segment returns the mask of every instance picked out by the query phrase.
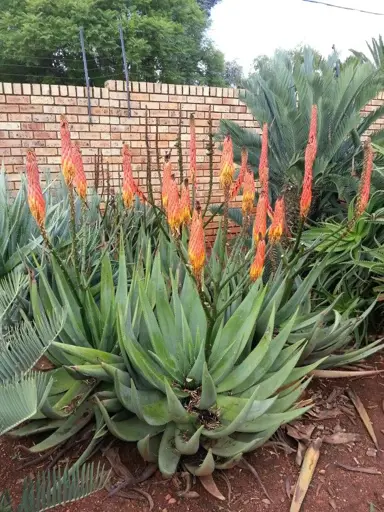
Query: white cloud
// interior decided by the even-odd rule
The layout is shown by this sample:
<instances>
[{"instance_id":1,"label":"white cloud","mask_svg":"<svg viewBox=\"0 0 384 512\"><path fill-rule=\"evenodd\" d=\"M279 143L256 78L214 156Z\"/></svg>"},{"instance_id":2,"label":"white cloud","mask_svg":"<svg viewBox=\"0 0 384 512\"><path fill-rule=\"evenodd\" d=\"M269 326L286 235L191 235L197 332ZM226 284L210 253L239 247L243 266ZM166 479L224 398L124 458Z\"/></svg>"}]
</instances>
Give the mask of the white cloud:
<instances>
[{"instance_id":1,"label":"white cloud","mask_svg":"<svg viewBox=\"0 0 384 512\"><path fill-rule=\"evenodd\" d=\"M300 44L311 45L325 55L330 55L333 43L344 58L349 55L349 48L366 50L365 41L378 36L382 31L384 37L384 16L378 16L324 6L299 0L222 0L212 11L212 26L210 30L210 36L228 60L236 59L247 71L256 56L263 54L271 55L278 48L290 49ZM384 13L384 0L324 0L331 3L355 8Z\"/></svg>"}]
</instances>

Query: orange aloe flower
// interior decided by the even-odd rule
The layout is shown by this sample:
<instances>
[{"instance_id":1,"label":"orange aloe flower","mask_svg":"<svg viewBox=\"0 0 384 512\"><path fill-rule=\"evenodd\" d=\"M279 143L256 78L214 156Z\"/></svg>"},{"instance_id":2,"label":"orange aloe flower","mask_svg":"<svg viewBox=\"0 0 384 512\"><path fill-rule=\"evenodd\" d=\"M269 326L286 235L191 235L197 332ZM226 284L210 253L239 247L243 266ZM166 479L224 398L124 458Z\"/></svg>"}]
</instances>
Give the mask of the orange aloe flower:
<instances>
[{"instance_id":1,"label":"orange aloe flower","mask_svg":"<svg viewBox=\"0 0 384 512\"><path fill-rule=\"evenodd\" d=\"M239 191L243 184L247 170L247 167L248 153L246 148L243 148L241 154L241 165L238 177L233 187L231 195L231 199L234 199L237 195Z\"/></svg>"},{"instance_id":2,"label":"orange aloe flower","mask_svg":"<svg viewBox=\"0 0 384 512\"><path fill-rule=\"evenodd\" d=\"M370 137L364 142L364 158L363 169L360 183L356 209L356 217L360 216L365 210L367 206L369 201L370 193L371 180L373 168L373 152Z\"/></svg>"},{"instance_id":3,"label":"orange aloe flower","mask_svg":"<svg viewBox=\"0 0 384 512\"><path fill-rule=\"evenodd\" d=\"M178 187L175 179L175 175L172 173L168 188L168 198L167 217L168 223L173 233L177 232L180 226L181 222L181 210L179 194Z\"/></svg>"},{"instance_id":4,"label":"orange aloe flower","mask_svg":"<svg viewBox=\"0 0 384 512\"><path fill-rule=\"evenodd\" d=\"M196 138L195 123L194 116L195 115L191 114L190 119L190 159L189 157L190 163L190 179L193 186L196 186Z\"/></svg>"},{"instance_id":5,"label":"orange aloe flower","mask_svg":"<svg viewBox=\"0 0 384 512\"><path fill-rule=\"evenodd\" d=\"M163 172L162 189L161 193L162 197L162 203L164 208L167 209L168 203L169 185L170 185L172 170L172 165L168 155L164 164Z\"/></svg>"},{"instance_id":6,"label":"orange aloe flower","mask_svg":"<svg viewBox=\"0 0 384 512\"><path fill-rule=\"evenodd\" d=\"M308 142L305 153L305 168L301 198L300 203L300 214L303 219L306 218L309 212L312 200L313 166L316 158L317 148L317 106L313 104L312 108L310 126Z\"/></svg>"},{"instance_id":7,"label":"orange aloe flower","mask_svg":"<svg viewBox=\"0 0 384 512\"><path fill-rule=\"evenodd\" d=\"M255 281L262 275L264 267L265 262L265 258L266 244L264 238L258 242L255 257L250 269L250 276L252 281Z\"/></svg>"},{"instance_id":8,"label":"orange aloe flower","mask_svg":"<svg viewBox=\"0 0 384 512\"><path fill-rule=\"evenodd\" d=\"M123 173L122 196L123 202L126 208L130 208L132 206L135 194L135 188L133 179L133 175L131 161L131 153L128 145L124 144L122 149L123 165Z\"/></svg>"},{"instance_id":9,"label":"orange aloe flower","mask_svg":"<svg viewBox=\"0 0 384 512\"><path fill-rule=\"evenodd\" d=\"M273 217L272 223L269 229L269 240L273 243L278 242L281 238L285 229L285 206L284 197L279 197L276 202Z\"/></svg>"},{"instance_id":10,"label":"orange aloe flower","mask_svg":"<svg viewBox=\"0 0 384 512\"><path fill-rule=\"evenodd\" d=\"M245 215L249 215L251 212L253 207L255 195L255 184L253 172L249 170L246 170L243 183L243 193L242 206L242 210Z\"/></svg>"},{"instance_id":11,"label":"orange aloe flower","mask_svg":"<svg viewBox=\"0 0 384 512\"><path fill-rule=\"evenodd\" d=\"M199 283L201 279L201 275L204 265L206 257L204 233L203 221L201 209L199 202L196 202L196 207L193 213L191 227L188 251L189 260L194 274Z\"/></svg>"},{"instance_id":12,"label":"orange aloe flower","mask_svg":"<svg viewBox=\"0 0 384 512\"><path fill-rule=\"evenodd\" d=\"M61 163L63 175L67 186L71 186L75 175L75 167L73 162L72 151L72 147L69 129L68 122L65 116L63 114L61 117L60 129L61 133Z\"/></svg>"},{"instance_id":13,"label":"orange aloe flower","mask_svg":"<svg viewBox=\"0 0 384 512\"><path fill-rule=\"evenodd\" d=\"M256 243L261 240L265 238L267 227L267 199L265 194L262 190L257 205L256 214L254 222L253 231L253 238Z\"/></svg>"},{"instance_id":14,"label":"orange aloe flower","mask_svg":"<svg viewBox=\"0 0 384 512\"><path fill-rule=\"evenodd\" d=\"M72 146L72 157L75 169L74 184L76 188L78 194L80 198L84 201L86 200L87 190L87 182L83 164L82 156L81 151L79 145L74 143Z\"/></svg>"},{"instance_id":15,"label":"orange aloe flower","mask_svg":"<svg viewBox=\"0 0 384 512\"><path fill-rule=\"evenodd\" d=\"M188 183L188 179L185 179L182 188L180 202L180 213L181 223L189 224L191 220L191 208L189 188Z\"/></svg>"},{"instance_id":16,"label":"orange aloe flower","mask_svg":"<svg viewBox=\"0 0 384 512\"><path fill-rule=\"evenodd\" d=\"M223 189L228 191L232 183L234 171L233 150L232 140L228 134L224 140L223 145L223 149L221 158L220 175L220 183Z\"/></svg>"},{"instance_id":17,"label":"orange aloe flower","mask_svg":"<svg viewBox=\"0 0 384 512\"><path fill-rule=\"evenodd\" d=\"M28 197L28 204L32 215L40 228L44 227L46 209L45 211L45 202L40 183L39 172L36 156L34 150L28 150L26 160L27 181L28 189L27 193Z\"/></svg>"}]
</instances>

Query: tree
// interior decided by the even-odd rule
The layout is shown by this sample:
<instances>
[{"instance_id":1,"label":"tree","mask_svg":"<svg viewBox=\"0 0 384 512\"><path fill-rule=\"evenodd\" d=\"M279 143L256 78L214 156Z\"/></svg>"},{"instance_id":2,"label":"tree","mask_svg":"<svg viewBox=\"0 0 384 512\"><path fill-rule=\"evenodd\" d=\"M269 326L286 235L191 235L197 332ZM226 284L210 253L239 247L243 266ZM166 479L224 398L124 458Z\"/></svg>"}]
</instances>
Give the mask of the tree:
<instances>
[{"instance_id":1,"label":"tree","mask_svg":"<svg viewBox=\"0 0 384 512\"><path fill-rule=\"evenodd\" d=\"M215 5L219 3L222 0L197 0L197 2L200 6L203 9L207 12L209 13Z\"/></svg>"},{"instance_id":2,"label":"tree","mask_svg":"<svg viewBox=\"0 0 384 512\"><path fill-rule=\"evenodd\" d=\"M225 69L224 76L227 86L234 87L242 87L244 82L244 76L243 67L235 60L225 62Z\"/></svg>"},{"instance_id":3,"label":"tree","mask_svg":"<svg viewBox=\"0 0 384 512\"><path fill-rule=\"evenodd\" d=\"M208 16L194 0L137 0L133 3L122 0L63 0L59 2L48 0L3 0L0 24L0 81L84 84L84 75L79 36L79 27L84 26L86 50L90 78L93 85L101 85L106 79L123 79L121 51L118 28L121 23L124 34L127 59L130 65L130 79L135 80L179 83L223 85L224 57L205 36L205 31L209 24Z\"/></svg>"}]
</instances>

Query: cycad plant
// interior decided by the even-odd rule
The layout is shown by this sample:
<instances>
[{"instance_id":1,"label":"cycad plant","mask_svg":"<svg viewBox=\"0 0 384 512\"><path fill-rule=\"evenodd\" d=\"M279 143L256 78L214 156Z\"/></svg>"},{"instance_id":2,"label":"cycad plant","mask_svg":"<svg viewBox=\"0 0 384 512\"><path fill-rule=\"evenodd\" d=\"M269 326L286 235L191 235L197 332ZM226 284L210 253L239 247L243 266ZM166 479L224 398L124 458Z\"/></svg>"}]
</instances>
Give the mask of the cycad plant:
<instances>
[{"instance_id":1,"label":"cycad plant","mask_svg":"<svg viewBox=\"0 0 384 512\"><path fill-rule=\"evenodd\" d=\"M383 90L384 78L382 69L377 69L369 62L349 61L342 66L339 74L335 77L334 68L329 61L314 58L314 52L307 47L303 51L303 61L292 62L289 53L278 51L268 65L263 67L249 79L242 98L261 128L265 124L273 128L269 135L270 193L273 200L285 189L287 200L287 214L298 215L297 207L304 171L304 152L306 145L312 105L316 104L318 108L318 128L317 139L319 152L314 167L314 179L313 184L314 196L309 217L315 219L340 213L344 208L338 199L349 202L357 191L357 177L362 166L362 146L361 137L384 112L384 105L366 115L362 115L363 108ZM261 138L256 132L241 127L234 122L222 119L221 130L223 135L229 133L233 139L238 157L243 146L248 149L250 164L257 178L261 152ZM372 142L381 143L383 139L383 130L372 134Z\"/></svg>"}]
</instances>

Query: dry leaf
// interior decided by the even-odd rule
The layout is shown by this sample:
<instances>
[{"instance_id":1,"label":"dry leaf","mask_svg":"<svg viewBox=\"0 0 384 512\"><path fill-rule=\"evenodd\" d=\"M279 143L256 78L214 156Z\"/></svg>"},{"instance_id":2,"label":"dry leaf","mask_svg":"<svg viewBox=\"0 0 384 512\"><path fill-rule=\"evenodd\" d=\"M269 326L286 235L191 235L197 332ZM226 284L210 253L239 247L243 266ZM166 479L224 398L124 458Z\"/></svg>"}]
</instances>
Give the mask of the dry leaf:
<instances>
[{"instance_id":1,"label":"dry leaf","mask_svg":"<svg viewBox=\"0 0 384 512\"><path fill-rule=\"evenodd\" d=\"M354 472L358 472L368 474L377 475L381 475L382 473L378 469L371 467L368 468L355 466L350 466L339 463L335 463L336 465L337 466L343 469Z\"/></svg>"},{"instance_id":2,"label":"dry leaf","mask_svg":"<svg viewBox=\"0 0 384 512\"><path fill-rule=\"evenodd\" d=\"M322 438L318 438L312 442L306 452L299 476L295 489L293 498L290 509L290 512L299 512L312 479L320 454L320 449L322 442Z\"/></svg>"},{"instance_id":3,"label":"dry leaf","mask_svg":"<svg viewBox=\"0 0 384 512\"><path fill-rule=\"evenodd\" d=\"M289 436L294 439L299 441L301 440L310 441L311 439L312 434L316 427L312 424L308 425L303 425L298 423L294 425L287 425L286 427L286 431Z\"/></svg>"},{"instance_id":4,"label":"dry leaf","mask_svg":"<svg viewBox=\"0 0 384 512\"><path fill-rule=\"evenodd\" d=\"M358 434L352 433L338 432L331 435L325 436L323 439L324 443L331 444L335 445L340 444L345 444L353 442L360 440L360 435Z\"/></svg>"},{"instance_id":5,"label":"dry leaf","mask_svg":"<svg viewBox=\"0 0 384 512\"><path fill-rule=\"evenodd\" d=\"M301 467L306 450L306 448L305 444L299 441L298 443L298 447L295 461L298 466Z\"/></svg>"},{"instance_id":6,"label":"dry leaf","mask_svg":"<svg viewBox=\"0 0 384 512\"><path fill-rule=\"evenodd\" d=\"M322 410L317 413L309 411L313 417L313 419L319 420L332 419L342 414L340 409L336 408L328 410Z\"/></svg>"},{"instance_id":7,"label":"dry leaf","mask_svg":"<svg viewBox=\"0 0 384 512\"><path fill-rule=\"evenodd\" d=\"M347 391L347 393L361 418L369 434L378 451L380 449L371 421L367 412L363 404L357 394L351 389Z\"/></svg>"},{"instance_id":8,"label":"dry leaf","mask_svg":"<svg viewBox=\"0 0 384 512\"><path fill-rule=\"evenodd\" d=\"M334 499L330 499L332 500L329 500L329 503L334 510L338 510L337 509L336 503Z\"/></svg>"},{"instance_id":9,"label":"dry leaf","mask_svg":"<svg viewBox=\"0 0 384 512\"><path fill-rule=\"evenodd\" d=\"M217 486L213 479L212 475L209 475L205 476L200 476L198 477L200 481L203 486L207 491L210 494L214 497L222 501L225 501L225 497L222 494L217 487Z\"/></svg>"},{"instance_id":10,"label":"dry leaf","mask_svg":"<svg viewBox=\"0 0 384 512\"><path fill-rule=\"evenodd\" d=\"M317 378L329 378L331 379L338 378L365 377L375 375L384 371L384 370L349 371L335 370L312 370L311 375Z\"/></svg>"}]
</instances>

